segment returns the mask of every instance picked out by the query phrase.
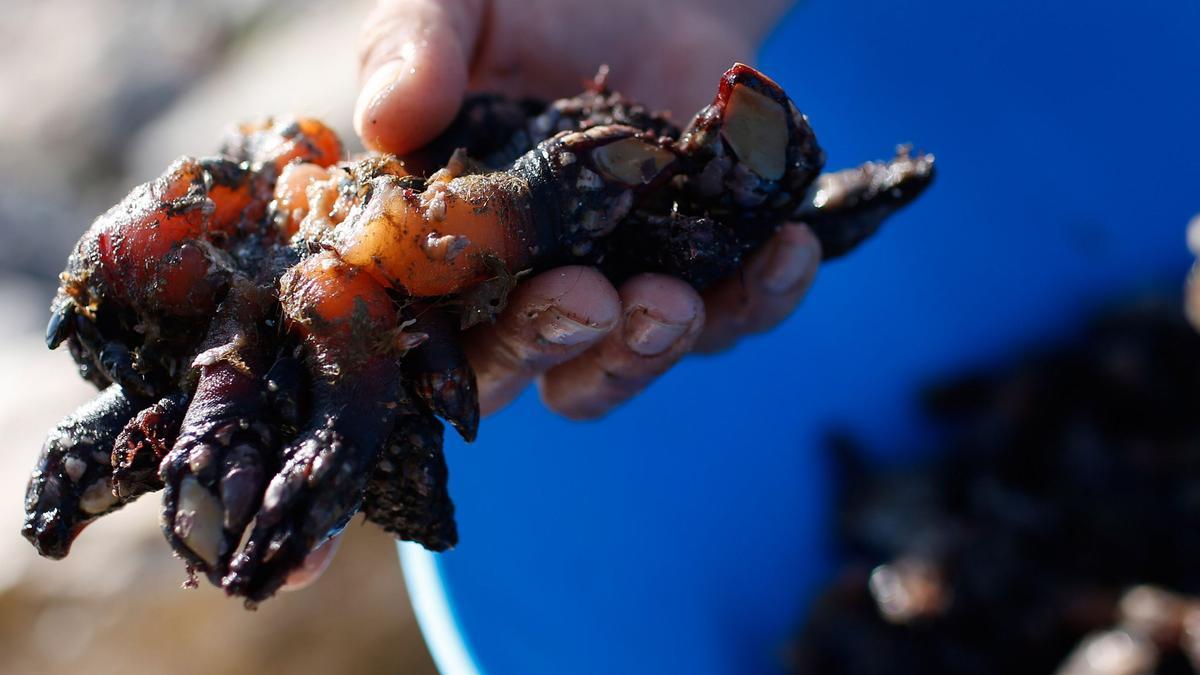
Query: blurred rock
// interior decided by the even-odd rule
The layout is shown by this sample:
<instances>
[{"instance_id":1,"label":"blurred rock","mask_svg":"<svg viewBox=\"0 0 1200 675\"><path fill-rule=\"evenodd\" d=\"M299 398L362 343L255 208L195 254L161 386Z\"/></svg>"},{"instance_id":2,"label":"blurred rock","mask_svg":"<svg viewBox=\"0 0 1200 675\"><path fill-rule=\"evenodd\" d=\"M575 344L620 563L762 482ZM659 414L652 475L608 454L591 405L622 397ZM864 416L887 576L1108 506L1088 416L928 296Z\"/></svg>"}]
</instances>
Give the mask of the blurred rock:
<instances>
[{"instance_id":1,"label":"blurred rock","mask_svg":"<svg viewBox=\"0 0 1200 675\"><path fill-rule=\"evenodd\" d=\"M41 339L56 275L82 229L136 184L158 173L175 155L211 152L228 122L273 112L307 112L331 119L348 138L356 77L354 37L365 13L366 3L281 2L273 0L166 1L150 5L132 0L75 1L7 5L0 33L0 211L0 369L0 432L8 447L0 456L0 639L0 673L44 673L434 673L409 607L392 540L376 530L352 524L333 566L321 580L302 592L280 595L252 613L207 584L192 592L178 588L185 577L182 563L172 557L157 527L157 499L152 495L90 526L64 561L42 560L19 535L25 482L46 430L95 393L78 378L68 354L47 352Z\"/></svg>"},{"instance_id":2,"label":"blurred rock","mask_svg":"<svg viewBox=\"0 0 1200 675\"><path fill-rule=\"evenodd\" d=\"M18 3L5 7L5 20L0 25L0 115L0 228L6 245L0 249L0 266L42 276L56 273L70 244L96 213L111 205L122 181L125 148L131 135L156 116L195 79L218 63L241 29L269 6L266 0L193 3L176 0L149 5L132 0L75 1L46 3Z\"/></svg>"},{"instance_id":3,"label":"blurred rock","mask_svg":"<svg viewBox=\"0 0 1200 675\"><path fill-rule=\"evenodd\" d=\"M307 112L329 118L349 139L351 110L356 82L356 34L366 12L366 2L318 3L311 0L220 0L200 4L176 0L148 4L132 0L76 0L50 3L22 3L6 8L0 35L0 159L0 267L48 279L57 273L80 231L136 184L159 174L179 154L203 154L215 150L226 124L274 112Z\"/></svg>"},{"instance_id":4,"label":"blurred rock","mask_svg":"<svg viewBox=\"0 0 1200 675\"><path fill-rule=\"evenodd\" d=\"M357 35L371 2L364 0L338 3L316 3L299 11L267 15L254 39L241 42L219 69L215 69L176 99L173 104L134 138L129 150L130 179L134 184L159 174L173 159L182 154L201 154L215 149L228 125L284 112L317 116L336 130L351 152L361 149L352 128L352 112L357 89Z\"/></svg>"}]
</instances>

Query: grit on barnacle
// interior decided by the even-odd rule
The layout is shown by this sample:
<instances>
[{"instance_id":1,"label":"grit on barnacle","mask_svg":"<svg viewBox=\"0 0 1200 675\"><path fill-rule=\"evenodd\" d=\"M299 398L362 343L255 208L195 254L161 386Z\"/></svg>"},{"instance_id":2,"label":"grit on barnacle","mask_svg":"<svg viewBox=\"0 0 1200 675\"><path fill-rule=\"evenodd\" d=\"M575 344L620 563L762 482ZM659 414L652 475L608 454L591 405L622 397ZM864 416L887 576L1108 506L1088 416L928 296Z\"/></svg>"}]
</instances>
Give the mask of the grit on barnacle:
<instances>
[{"instance_id":1,"label":"grit on barnacle","mask_svg":"<svg viewBox=\"0 0 1200 675\"><path fill-rule=\"evenodd\" d=\"M493 318L524 274L569 262L599 266L614 282L644 271L675 275L701 289L731 274L787 220L811 222L831 257L845 253L933 180L932 156L907 154L821 179L818 204L810 190L825 161L808 121L776 83L741 63L721 76L716 98L684 128L608 88L602 75L581 95L548 103L471 96L445 134L408 158L374 154L345 162L337 135L316 119L281 117L234 128L215 157L178 159L161 177L136 188L85 232L67 263L46 334L50 348L66 343L83 377L105 391L52 431L28 487L24 534L45 556L63 557L83 525L149 491L163 490L162 530L176 553L213 583L254 603L271 596L307 555L359 513L398 537L441 551L457 543L438 416L473 441L480 421L474 375L459 342L462 328Z\"/></svg>"}]
</instances>

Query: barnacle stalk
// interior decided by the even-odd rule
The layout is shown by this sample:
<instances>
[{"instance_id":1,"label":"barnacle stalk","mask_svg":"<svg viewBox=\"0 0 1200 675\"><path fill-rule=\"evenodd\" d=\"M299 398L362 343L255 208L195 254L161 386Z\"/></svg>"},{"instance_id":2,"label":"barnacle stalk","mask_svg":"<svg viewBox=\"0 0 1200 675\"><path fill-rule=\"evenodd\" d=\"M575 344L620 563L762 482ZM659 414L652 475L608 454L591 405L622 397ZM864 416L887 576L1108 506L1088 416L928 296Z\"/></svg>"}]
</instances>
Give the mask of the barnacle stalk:
<instances>
[{"instance_id":1,"label":"barnacle stalk","mask_svg":"<svg viewBox=\"0 0 1200 675\"><path fill-rule=\"evenodd\" d=\"M33 544L41 555L52 558L61 558L67 555L74 540L85 526L100 516L120 508L125 502L113 493L111 456L113 443L123 428L146 402L113 384L57 425L47 438L30 480L25 497L26 515L21 534Z\"/></svg>"}]
</instances>

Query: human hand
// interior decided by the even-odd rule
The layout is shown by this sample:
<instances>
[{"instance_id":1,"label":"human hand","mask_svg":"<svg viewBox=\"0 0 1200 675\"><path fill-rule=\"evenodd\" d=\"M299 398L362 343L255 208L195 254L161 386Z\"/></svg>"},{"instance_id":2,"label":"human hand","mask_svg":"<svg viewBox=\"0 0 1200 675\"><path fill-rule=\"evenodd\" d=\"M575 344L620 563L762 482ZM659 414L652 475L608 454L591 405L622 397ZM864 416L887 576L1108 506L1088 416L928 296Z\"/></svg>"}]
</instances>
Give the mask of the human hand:
<instances>
[{"instance_id":1,"label":"human hand","mask_svg":"<svg viewBox=\"0 0 1200 675\"><path fill-rule=\"evenodd\" d=\"M357 130L368 148L402 154L422 146L450 124L467 88L552 98L575 93L603 62L610 66L612 87L648 104L689 116L711 99L713 77L735 61L747 61L788 3L774 0L746 7L717 1L669 0L650 3L640 0L384 0L376 6L365 26L361 55L363 87L354 115ZM815 238L804 226L788 225L746 264L743 274L700 295L682 281L659 275L641 275L616 288L594 269L564 266L527 280L513 294L508 308L495 323L468 334L466 347L477 376L483 414L504 407L535 379L548 408L571 418L596 418L631 397L692 349L713 351L725 348L745 334L769 329L791 313L812 280L821 253Z\"/></svg>"},{"instance_id":2,"label":"human hand","mask_svg":"<svg viewBox=\"0 0 1200 675\"><path fill-rule=\"evenodd\" d=\"M551 99L576 93L602 63L610 65L613 88L649 105L689 116L711 99L713 77L736 61L749 62L762 38L789 3L772 0L748 7L708 0L608 0L380 0L364 25L360 56L362 87L355 111L355 127L367 148L403 155L426 144L451 123L468 88ZM716 285L702 296L684 282L664 275L642 274L615 288L597 269L568 265L532 277L513 290L508 306L494 324L477 327L467 334L465 347L476 374L482 414L492 413L510 402L534 379L548 408L571 418L597 418L633 396L690 351L720 351L747 334L768 330L787 317L803 297L816 272L822 252L814 234L802 224L788 224L748 260L739 276ZM287 591L307 586L327 567L336 548L337 537L314 552L288 580Z\"/></svg>"}]
</instances>

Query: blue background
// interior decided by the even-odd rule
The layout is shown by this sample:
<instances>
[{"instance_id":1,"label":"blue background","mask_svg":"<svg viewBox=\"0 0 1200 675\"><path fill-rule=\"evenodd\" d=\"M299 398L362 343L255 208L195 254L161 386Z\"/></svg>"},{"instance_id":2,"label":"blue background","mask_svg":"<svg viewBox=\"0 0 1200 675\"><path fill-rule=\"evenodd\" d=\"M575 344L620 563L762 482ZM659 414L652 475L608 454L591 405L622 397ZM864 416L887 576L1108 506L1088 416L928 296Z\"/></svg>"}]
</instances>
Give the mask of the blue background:
<instances>
[{"instance_id":1,"label":"blue background","mask_svg":"<svg viewBox=\"0 0 1200 675\"><path fill-rule=\"evenodd\" d=\"M1069 327L1107 295L1157 284L1179 285L1188 266L1183 226L1200 207L1200 7L1197 3L1051 2L993 3L814 0L796 8L764 47L760 61L809 115L834 169L890 154L895 142L910 140L936 153L941 174L933 190L852 257L824 268L802 310L779 329L717 357L689 359L634 402L599 423L575 424L553 417L530 395L485 423L480 442L471 447L454 440L448 450L463 544L440 559L447 592L471 648L490 673L766 673L778 671L783 644L801 623L806 604L833 562L827 549L830 488L820 435L833 422L850 425L887 453L917 448L923 432L911 398L914 388L941 373L994 361Z\"/></svg>"}]
</instances>

